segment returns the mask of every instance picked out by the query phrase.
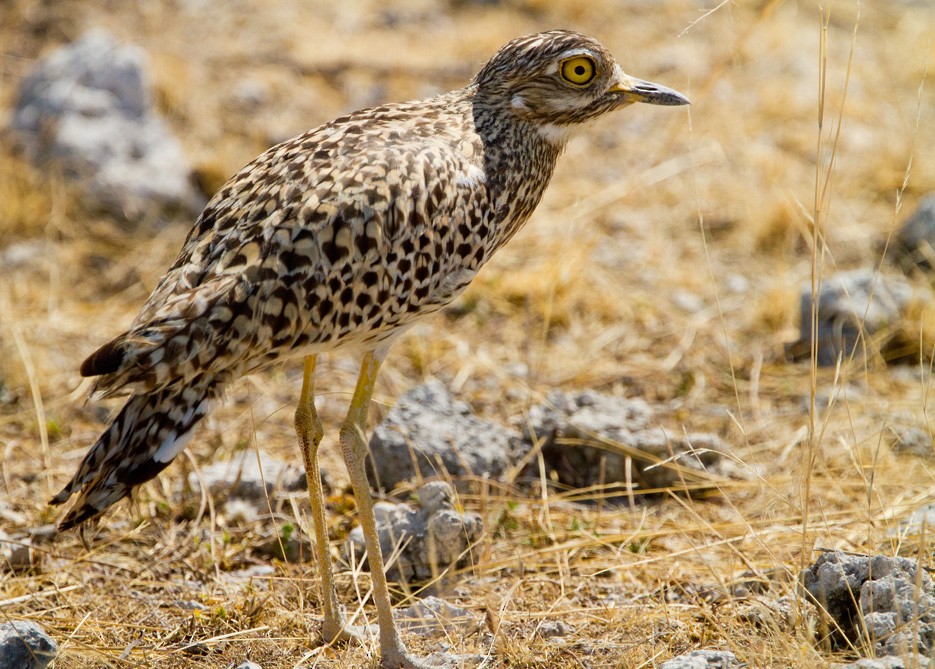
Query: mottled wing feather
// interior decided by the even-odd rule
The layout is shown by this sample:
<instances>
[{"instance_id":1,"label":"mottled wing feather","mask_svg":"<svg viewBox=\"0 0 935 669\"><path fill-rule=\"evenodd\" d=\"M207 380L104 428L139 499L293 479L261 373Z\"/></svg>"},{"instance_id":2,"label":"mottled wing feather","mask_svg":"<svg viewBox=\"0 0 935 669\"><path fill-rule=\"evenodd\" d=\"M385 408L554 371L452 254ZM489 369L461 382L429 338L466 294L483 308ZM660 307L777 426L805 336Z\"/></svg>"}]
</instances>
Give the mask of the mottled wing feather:
<instances>
[{"instance_id":1,"label":"mottled wing feather","mask_svg":"<svg viewBox=\"0 0 935 669\"><path fill-rule=\"evenodd\" d=\"M232 178L209 203L189 235L177 261L155 289L128 332L110 344L123 352L122 356L94 354L111 363L119 356L119 366L99 379L98 390L109 395L129 386L148 390L189 381L199 374L237 375L313 347L330 348L347 343L373 345L409 323L417 315L439 308L465 287L485 259L485 247L476 243L478 228L488 225L488 194L472 146L463 147L408 119L396 123L384 113L379 124L356 123L353 115L270 149Z\"/></svg>"}]
</instances>

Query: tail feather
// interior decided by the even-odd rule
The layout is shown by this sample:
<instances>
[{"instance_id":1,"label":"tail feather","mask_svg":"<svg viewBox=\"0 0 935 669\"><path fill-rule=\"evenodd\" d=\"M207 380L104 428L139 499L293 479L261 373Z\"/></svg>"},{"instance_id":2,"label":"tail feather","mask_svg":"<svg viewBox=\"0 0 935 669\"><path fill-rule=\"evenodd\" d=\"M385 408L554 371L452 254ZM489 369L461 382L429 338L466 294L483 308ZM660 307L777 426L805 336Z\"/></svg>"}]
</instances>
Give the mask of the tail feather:
<instances>
[{"instance_id":1,"label":"tail feather","mask_svg":"<svg viewBox=\"0 0 935 669\"><path fill-rule=\"evenodd\" d=\"M101 347L85 359L80 368L83 377L98 377L93 388L97 396L104 397L130 393L156 392L167 385L181 383L188 385L196 378L228 374L227 361L244 353L250 342L229 326L233 314L252 315L257 301L249 302L254 288L239 272L210 278L203 283L183 290L179 293L154 293L129 329Z\"/></svg>"},{"instance_id":2,"label":"tail feather","mask_svg":"<svg viewBox=\"0 0 935 669\"><path fill-rule=\"evenodd\" d=\"M84 360L80 367L80 374L84 377L91 377L114 373L119 370L126 356L126 347L124 341L124 336L120 336L98 349Z\"/></svg>"},{"instance_id":3,"label":"tail feather","mask_svg":"<svg viewBox=\"0 0 935 669\"><path fill-rule=\"evenodd\" d=\"M180 453L191 438L195 425L207 414L220 391L219 385L201 379L185 387L173 386L151 393L142 393L131 395L117 417L89 451L73 478L49 503L57 505L66 502L75 492L80 490L77 500L59 524L59 530L66 530L98 516L132 492L133 488L155 477Z\"/></svg>"}]
</instances>

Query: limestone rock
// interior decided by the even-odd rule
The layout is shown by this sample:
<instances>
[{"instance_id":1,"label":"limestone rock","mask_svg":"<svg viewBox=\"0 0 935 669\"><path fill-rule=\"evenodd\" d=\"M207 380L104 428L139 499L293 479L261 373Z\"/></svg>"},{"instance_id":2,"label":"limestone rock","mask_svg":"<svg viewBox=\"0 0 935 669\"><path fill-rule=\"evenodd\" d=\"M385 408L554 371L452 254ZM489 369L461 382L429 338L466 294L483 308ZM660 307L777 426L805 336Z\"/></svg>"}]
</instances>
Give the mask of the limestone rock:
<instances>
[{"instance_id":1,"label":"limestone rock","mask_svg":"<svg viewBox=\"0 0 935 669\"><path fill-rule=\"evenodd\" d=\"M818 297L818 317L816 342L819 366L834 366L841 355L861 354L862 342L885 354L889 343L893 342L899 333L896 326L905 314L913 295L912 289L905 277L881 275L874 269L857 269L824 278ZM787 347L787 354L793 360L804 360L810 356L812 295L810 284L801 289L800 304L800 339Z\"/></svg>"},{"instance_id":2,"label":"limestone rock","mask_svg":"<svg viewBox=\"0 0 935 669\"><path fill-rule=\"evenodd\" d=\"M921 199L916 209L905 221L893 239L893 254L902 267L907 270L915 268L930 270L935 266L935 193L930 193Z\"/></svg>"},{"instance_id":3,"label":"limestone rock","mask_svg":"<svg viewBox=\"0 0 935 669\"><path fill-rule=\"evenodd\" d=\"M587 390L575 393L551 392L545 403L531 408L524 424L523 436L527 449L540 442L547 470L554 473L560 483L573 487L587 487L599 484L625 484L629 478L636 488L657 489L682 485L683 479L719 477L741 477L742 473L726 455L729 448L714 434L673 434L652 425L653 411L645 401L611 396ZM530 470L530 477L538 476Z\"/></svg>"},{"instance_id":4,"label":"limestone rock","mask_svg":"<svg viewBox=\"0 0 935 669\"><path fill-rule=\"evenodd\" d=\"M921 569L915 560L882 556L855 556L837 552L821 554L812 566L803 571L801 578L804 587L833 620L831 641L834 646L840 648L859 646L866 631L874 645L874 653L879 657L918 652L928 656L935 652L935 589L928 574Z\"/></svg>"},{"instance_id":5,"label":"limestone rock","mask_svg":"<svg viewBox=\"0 0 935 669\"><path fill-rule=\"evenodd\" d=\"M372 482L379 488L390 490L402 482L412 479L418 470L425 478L434 477L443 471L455 478L468 475L498 477L506 471L514 460L513 450L518 434L495 423L475 417L466 403L457 401L440 382L431 382L415 388L403 395L381 424L376 427L370 441L370 473Z\"/></svg>"},{"instance_id":6,"label":"limestone rock","mask_svg":"<svg viewBox=\"0 0 935 669\"><path fill-rule=\"evenodd\" d=\"M138 47L121 44L103 30L93 30L71 44L61 48L42 59L21 83L11 125L14 135L32 160L43 167L58 167L67 176L78 180L90 202L118 216L131 220L149 220L162 211L181 211L194 216L200 209L204 201L193 185L190 168L181 146L154 110L145 53Z\"/></svg>"},{"instance_id":7,"label":"limestone rock","mask_svg":"<svg viewBox=\"0 0 935 669\"><path fill-rule=\"evenodd\" d=\"M661 669L740 669L741 665L737 660L734 654L728 651L712 650L694 650L689 653L678 656L662 663Z\"/></svg>"},{"instance_id":8,"label":"limestone rock","mask_svg":"<svg viewBox=\"0 0 935 669\"><path fill-rule=\"evenodd\" d=\"M387 579L417 583L429 581L448 567L469 565L471 561L470 549L480 537L482 530L482 519L475 513L457 511L453 505L451 488L446 482L434 481L423 485L418 492L420 505L417 509L405 504L378 501L374 508L383 558L387 563L398 547L402 547L397 558L387 567ZM358 563L363 559L365 548L362 529L358 526L350 534L346 551L354 554L354 561Z\"/></svg>"}]
</instances>

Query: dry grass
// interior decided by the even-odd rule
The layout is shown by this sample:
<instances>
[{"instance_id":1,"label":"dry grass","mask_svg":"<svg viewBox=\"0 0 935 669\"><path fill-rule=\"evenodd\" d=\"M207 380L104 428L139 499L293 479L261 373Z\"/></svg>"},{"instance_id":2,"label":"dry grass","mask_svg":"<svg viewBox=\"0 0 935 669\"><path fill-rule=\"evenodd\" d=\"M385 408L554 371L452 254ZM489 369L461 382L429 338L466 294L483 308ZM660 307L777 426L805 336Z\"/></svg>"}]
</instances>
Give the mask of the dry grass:
<instances>
[{"instance_id":1,"label":"dry grass","mask_svg":"<svg viewBox=\"0 0 935 669\"><path fill-rule=\"evenodd\" d=\"M685 91L694 103L686 110L633 109L603 121L571 143L550 191L530 225L487 267L456 307L421 326L396 347L378 386L379 412L424 378L440 377L482 414L505 423L554 388L588 388L649 399L667 430L719 432L753 477L704 492L675 491L633 506L583 505L502 486L479 487L460 502L484 515L487 532L475 566L441 586L442 593L488 620L477 634L447 640L457 652L488 652L491 667L649 667L695 647L728 648L752 666L827 666L835 657L815 638L816 620L804 608L783 616L756 609L794 590L795 575L818 547L929 558L931 541L898 529L911 512L929 504L935 478L930 461L893 453L891 425L930 428L928 412L933 312L923 299L903 329L919 344L918 364L887 368L873 355L827 371L783 362L782 345L796 336L799 287L808 283L813 262L823 272L880 264L882 243L923 192L935 190L935 89L925 79L935 19L923 2L868 3L834 2L828 18L813 2L725 2L709 13L690 0L647 2L512 0L494 6L450 1L306 3L134 3L20 2L0 8L0 109L9 109L16 83L36 56L98 25L150 52L159 103L211 189L268 144L348 110L382 100L419 97L457 85L510 36L555 26L573 27L600 37L632 72ZM305 498L273 499L269 516L250 524L217 514L199 490L176 493L189 470L258 446L283 459L296 458L291 418L301 370L295 366L239 382L179 463L107 518L87 551L73 534L36 544L34 569L5 572L0 583L0 618L39 620L63 646L54 667L227 667L248 657L267 667L367 667L370 649L324 648L314 641L319 613L315 565L259 558L254 546L290 525L307 526ZM81 210L63 183L29 168L5 148L0 155L0 439L3 449L0 526L11 534L55 520L45 501L63 484L104 423L99 407L86 404L77 366L84 355L127 324L181 244L186 221L159 231L131 230ZM327 426L338 424L353 384L354 361L335 355L322 362L319 407ZM340 486L331 501L336 542L354 523L331 433L324 444L326 468ZM261 106L245 111L231 101L244 77L260 82L268 96ZM342 572L342 597L353 613L369 584L367 573ZM561 640L541 640L534 632L551 618L573 623L575 632ZM819 63L825 67L823 127L818 141ZM269 574L249 578L242 569L269 564ZM438 643L412 639L417 651L433 651Z\"/></svg>"}]
</instances>

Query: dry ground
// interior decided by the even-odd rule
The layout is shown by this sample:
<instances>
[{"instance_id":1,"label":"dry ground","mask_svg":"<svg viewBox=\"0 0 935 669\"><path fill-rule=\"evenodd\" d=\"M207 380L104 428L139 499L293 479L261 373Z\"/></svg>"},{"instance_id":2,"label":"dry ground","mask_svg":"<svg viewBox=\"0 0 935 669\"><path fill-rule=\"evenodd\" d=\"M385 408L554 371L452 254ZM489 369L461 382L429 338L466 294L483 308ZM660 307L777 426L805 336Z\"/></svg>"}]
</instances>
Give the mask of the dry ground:
<instances>
[{"instance_id":1,"label":"dry ground","mask_svg":"<svg viewBox=\"0 0 935 669\"><path fill-rule=\"evenodd\" d=\"M919 345L914 365L887 366L874 354L825 371L783 361L783 343L796 338L799 287L809 282L819 220L818 266L825 271L883 264L882 244L923 193L935 190L935 88L925 79L935 33L935 14L925 1L828 2L824 123L819 133L820 9L812 0L706 3L690 0L505 0L501 3L353 0L342 2L180 0L149 3L9 0L0 7L0 114L7 114L18 82L37 56L99 25L150 53L159 104L210 190L268 145L351 109L380 101L421 97L462 84L499 45L516 35L561 25L599 36L631 73L675 87L693 98L691 109L633 108L604 120L571 143L544 201L526 229L484 270L456 308L432 318L395 347L379 384L373 420L407 389L430 377L441 378L482 415L505 422L553 389L590 388L649 400L669 431L717 431L753 477L698 494L669 494L631 508L567 504L558 496L537 497L504 485L462 497L461 504L484 514L487 533L474 567L455 577L442 594L489 621L476 635L448 640L457 652L490 652L489 667L641 667L697 647L728 648L752 666L823 666L840 657L825 650L807 617L753 624L748 607L793 591L795 574L821 547L929 558L929 538L899 531L900 523L929 500L935 479L930 460L893 454L892 425L930 428L927 406L934 321L926 303L904 328ZM55 667L227 667L248 657L268 667L368 667L370 649L323 648L314 640L319 613L315 564L274 561L255 555L255 538L306 522L306 501L298 494L252 525L198 511L202 493L176 494L186 470L259 446L284 460L296 457L291 421L301 370L294 366L241 381L174 467L107 518L86 550L72 534L38 545L34 571L5 573L0 581L0 618L39 620L62 645ZM107 411L89 403L76 369L83 356L127 324L179 247L189 220L148 232L91 214L76 204L66 185L33 170L6 149L0 154L0 251L30 241L39 252L0 273L0 527L11 533L55 520L46 500L65 482L102 426ZM320 410L327 425L337 425L353 384L354 360L330 355L319 373ZM235 91L245 77L267 87L268 97L254 109L238 107ZM332 499L335 547L355 521L340 491ZM575 631L561 640L541 640L534 632L543 620L572 622ZM345 572L343 599L354 610L369 577ZM324 444L325 466L340 486L345 485L331 433ZM236 571L257 563L273 565L271 577L238 580ZM833 156L833 178L816 208L816 179L825 184ZM177 605L186 600L208 605L201 613ZM439 644L412 640L421 653Z\"/></svg>"}]
</instances>

